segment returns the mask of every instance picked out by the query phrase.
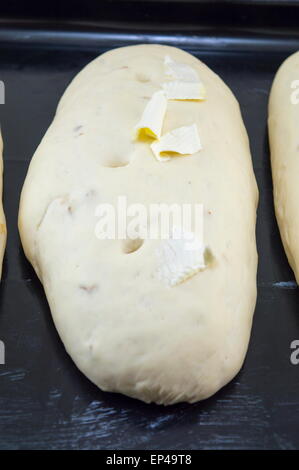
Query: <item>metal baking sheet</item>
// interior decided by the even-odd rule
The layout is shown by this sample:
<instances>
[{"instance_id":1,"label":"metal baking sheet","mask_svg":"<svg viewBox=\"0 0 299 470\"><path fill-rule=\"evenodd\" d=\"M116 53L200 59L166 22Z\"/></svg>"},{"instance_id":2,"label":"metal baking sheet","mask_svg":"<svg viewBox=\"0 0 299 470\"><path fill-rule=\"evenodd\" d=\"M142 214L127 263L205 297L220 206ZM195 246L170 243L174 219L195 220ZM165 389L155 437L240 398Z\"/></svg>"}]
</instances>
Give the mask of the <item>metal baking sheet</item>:
<instances>
[{"instance_id":1,"label":"metal baking sheet","mask_svg":"<svg viewBox=\"0 0 299 470\"><path fill-rule=\"evenodd\" d=\"M299 448L299 366L292 365L290 343L299 337L299 291L283 250L274 214L266 121L268 96L272 80L279 65L289 54L299 48L299 37L280 34L226 34L215 36L212 30L195 34L150 31L142 32L104 28L100 30L53 29L26 23L24 27L9 24L0 28L0 78L6 86L6 103L0 107L5 162L4 197L8 228L8 241L0 290L0 339L5 343L6 365L0 365L0 449L279 449ZM249 136L255 172L260 192L257 228L257 240L259 256L258 281L258 297L249 349L244 366L235 379L212 398L193 405L183 404L167 407L145 404L121 395L101 392L81 374L65 351L54 327L42 287L22 251L17 230L17 215L20 192L30 159L53 117L58 100L74 75L91 60L105 51L117 46L145 42L164 42L182 47L202 60L223 78L238 98Z\"/></svg>"}]
</instances>

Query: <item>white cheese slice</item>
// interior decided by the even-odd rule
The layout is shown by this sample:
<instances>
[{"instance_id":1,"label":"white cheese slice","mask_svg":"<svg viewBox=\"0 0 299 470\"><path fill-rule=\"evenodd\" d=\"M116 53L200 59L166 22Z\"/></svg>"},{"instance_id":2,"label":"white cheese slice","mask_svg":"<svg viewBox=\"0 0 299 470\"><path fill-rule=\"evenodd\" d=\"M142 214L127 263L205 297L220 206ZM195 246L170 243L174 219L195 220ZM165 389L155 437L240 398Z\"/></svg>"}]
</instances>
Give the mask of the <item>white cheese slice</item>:
<instances>
[{"instance_id":1,"label":"white cheese slice","mask_svg":"<svg viewBox=\"0 0 299 470\"><path fill-rule=\"evenodd\" d=\"M188 82L198 82L200 81L197 73L194 68L187 64L177 62L173 60L170 56L166 55L164 59L165 74L176 79Z\"/></svg>"},{"instance_id":2,"label":"white cheese slice","mask_svg":"<svg viewBox=\"0 0 299 470\"><path fill-rule=\"evenodd\" d=\"M168 100L204 100L206 96L206 91L204 85L200 82L188 82L176 80L175 81L165 82L162 86Z\"/></svg>"},{"instance_id":3,"label":"white cheese slice","mask_svg":"<svg viewBox=\"0 0 299 470\"><path fill-rule=\"evenodd\" d=\"M207 267L205 260L205 251L206 249L203 243L196 237L194 233L185 231L179 227L174 227L169 239L161 241L156 253L158 261L157 275L158 279L164 282L170 286L175 286L185 281L193 276Z\"/></svg>"},{"instance_id":4,"label":"white cheese slice","mask_svg":"<svg viewBox=\"0 0 299 470\"><path fill-rule=\"evenodd\" d=\"M169 157L181 155L188 155L193 154L197 152L202 149L200 140L196 124L195 123L189 126L185 126L175 129L168 133L162 136L161 139L156 141L151 144L151 148L156 158L161 161L165 161L170 159Z\"/></svg>"},{"instance_id":5,"label":"white cheese slice","mask_svg":"<svg viewBox=\"0 0 299 470\"><path fill-rule=\"evenodd\" d=\"M154 93L144 109L142 116L139 122L135 127L135 139L141 138L146 136L151 137L156 139L161 137L162 128L167 106L167 99L163 90L161 90Z\"/></svg>"}]
</instances>

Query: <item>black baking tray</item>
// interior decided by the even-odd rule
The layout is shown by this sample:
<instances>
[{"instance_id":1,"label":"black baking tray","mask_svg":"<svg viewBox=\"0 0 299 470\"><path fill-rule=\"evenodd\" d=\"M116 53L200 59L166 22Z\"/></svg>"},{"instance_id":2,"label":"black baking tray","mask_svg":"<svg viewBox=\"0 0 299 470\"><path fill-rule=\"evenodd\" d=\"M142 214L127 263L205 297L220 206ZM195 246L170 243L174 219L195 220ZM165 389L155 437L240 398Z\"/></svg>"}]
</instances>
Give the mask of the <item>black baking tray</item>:
<instances>
[{"instance_id":1,"label":"black baking tray","mask_svg":"<svg viewBox=\"0 0 299 470\"><path fill-rule=\"evenodd\" d=\"M82 3L74 1L71 17L67 16L67 8L58 7L58 2L52 1L49 10L37 3L36 9L27 10L12 1L0 8L0 78L6 86L6 104L0 106L2 132L5 148L4 200L8 226L8 241L0 290L0 340L4 341L6 350L6 365L0 365L0 449L292 449L299 448L299 365L291 365L291 341L299 338L299 291L283 250L274 214L266 121L269 90L277 68L288 55L299 48L298 13L297 2L255 2L214 2L210 9L206 2L190 2L182 8L181 2L161 2L155 5L160 15L154 21L153 2L142 2L134 9L134 2L105 2L106 9L89 1L83 2L86 7L83 14ZM149 42L176 45L196 55L222 77L238 98L250 140L254 169L260 192L257 225L257 241L259 257L257 302L250 345L244 366L235 379L209 400L191 405L181 404L168 407L149 405L121 395L101 392L79 372L65 351L54 327L42 287L22 251L17 230L17 215L20 192L30 159L53 117L57 103L65 88L78 71L98 55L116 46ZM220 13L227 9L224 18Z\"/></svg>"}]
</instances>

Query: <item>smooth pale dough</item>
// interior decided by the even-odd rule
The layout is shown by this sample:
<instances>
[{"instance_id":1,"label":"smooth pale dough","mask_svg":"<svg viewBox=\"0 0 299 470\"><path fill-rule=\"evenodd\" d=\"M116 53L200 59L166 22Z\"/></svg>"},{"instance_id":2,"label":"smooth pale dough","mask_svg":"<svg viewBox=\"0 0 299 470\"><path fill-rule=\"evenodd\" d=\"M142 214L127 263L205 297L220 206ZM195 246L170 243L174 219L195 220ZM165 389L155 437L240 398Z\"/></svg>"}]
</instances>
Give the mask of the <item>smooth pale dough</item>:
<instances>
[{"instance_id":1,"label":"smooth pale dough","mask_svg":"<svg viewBox=\"0 0 299 470\"><path fill-rule=\"evenodd\" d=\"M287 257L296 277L297 283L299 283L299 166L299 104L293 104L291 100L292 96L297 91L290 86L294 81L299 79L299 51L289 57L280 67L275 77L270 94L268 123L273 183L275 210L282 240Z\"/></svg>"},{"instance_id":2,"label":"smooth pale dough","mask_svg":"<svg viewBox=\"0 0 299 470\"><path fill-rule=\"evenodd\" d=\"M1 133L0 134L0 277L1 279L2 269L3 259L5 250L7 234L6 224L2 201L3 189L3 160L2 156L3 150L3 143Z\"/></svg>"},{"instance_id":3,"label":"smooth pale dough","mask_svg":"<svg viewBox=\"0 0 299 470\"><path fill-rule=\"evenodd\" d=\"M256 280L257 258L255 238L255 225L258 194L253 172L248 140L237 101L222 80L200 61L182 50L162 45L140 45L113 50L95 59L75 77L60 101L55 118L32 159L22 193L19 216L19 228L25 253L43 284L56 326L66 349L82 372L103 390L123 393L147 402L167 404L183 401L193 402L209 397L234 377L242 365L248 344L256 298ZM160 260L155 255L159 240L146 240L138 250L128 254L121 240L98 240L94 233L96 223L95 208L100 203L116 203L118 195L126 195L129 203L204 203L205 242L212 250L215 261L212 266L181 284L173 287L168 286L155 275ZM207 90L207 100L203 102L169 101L162 134L182 126L197 124L203 147L201 151L191 156L173 158L168 162L158 162L152 154L149 143L132 141L133 131L149 99L165 80L164 65L165 54L179 62L189 64L196 69Z\"/></svg>"}]
</instances>

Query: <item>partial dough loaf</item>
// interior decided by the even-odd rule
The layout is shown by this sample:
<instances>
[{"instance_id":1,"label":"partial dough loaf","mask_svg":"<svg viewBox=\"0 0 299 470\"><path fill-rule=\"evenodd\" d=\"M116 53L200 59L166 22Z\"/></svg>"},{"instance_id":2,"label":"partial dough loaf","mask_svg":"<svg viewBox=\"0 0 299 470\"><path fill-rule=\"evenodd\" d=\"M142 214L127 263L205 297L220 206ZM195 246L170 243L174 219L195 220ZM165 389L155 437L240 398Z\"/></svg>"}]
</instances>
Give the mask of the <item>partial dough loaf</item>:
<instances>
[{"instance_id":1,"label":"partial dough loaf","mask_svg":"<svg viewBox=\"0 0 299 470\"><path fill-rule=\"evenodd\" d=\"M294 98L298 97L298 90L296 93L296 88L291 88L294 81L299 79L299 51L289 57L280 67L275 77L272 87L269 102L269 113L268 122L272 172L275 209L277 219L284 248L290 264L295 274L297 282L299 282L299 165L299 103L295 104Z\"/></svg>"},{"instance_id":2,"label":"partial dough loaf","mask_svg":"<svg viewBox=\"0 0 299 470\"><path fill-rule=\"evenodd\" d=\"M7 234L5 217L3 209L2 199L3 191L3 160L2 156L3 150L3 143L1 133L0 134L0 277L1 279L2 270L2 266L5 249L6 244L6 240Z\"/></svg>"},{"instance_id":3,"label":"partial dough loaf","mask_svg":"<svg viewBox=\"0 0 299 470\"><path fill-rule=\"evenodd\" d=\"M193 402L209 397L234 377L241 367L247 350L256 298L256 278L257 258L255 238L255 224L258 193L253 173L248 140L237 101L222 80L200 61L182 50L161 45L140 45L113 50L97 58L75 77L60 101L55 118L32 159L22 193L19 216L19 228L25 253L43 284L56 326L66 349L82 372L103 390L118 392L149 402L169 404L181 401ZM133 253L126 254L121 240L99 241L94 234L96 220L95 209L99 203L116 203L118 195L126 195L129 203L203 203L205 240L213 252L215 264L179 285L172 287L166 285L155 276L158 261L155 255L158 240L145 240L141 247ZM207 100L203 102L169 101L163 133L182 126L197 124L203 147L197 154L160 163L155 159L148 143L132 141L133 131L149 99L165 80L163 61L166 54L180 63L189 64L197 71L207 90Z\"/></svg>"}]
</instances>

